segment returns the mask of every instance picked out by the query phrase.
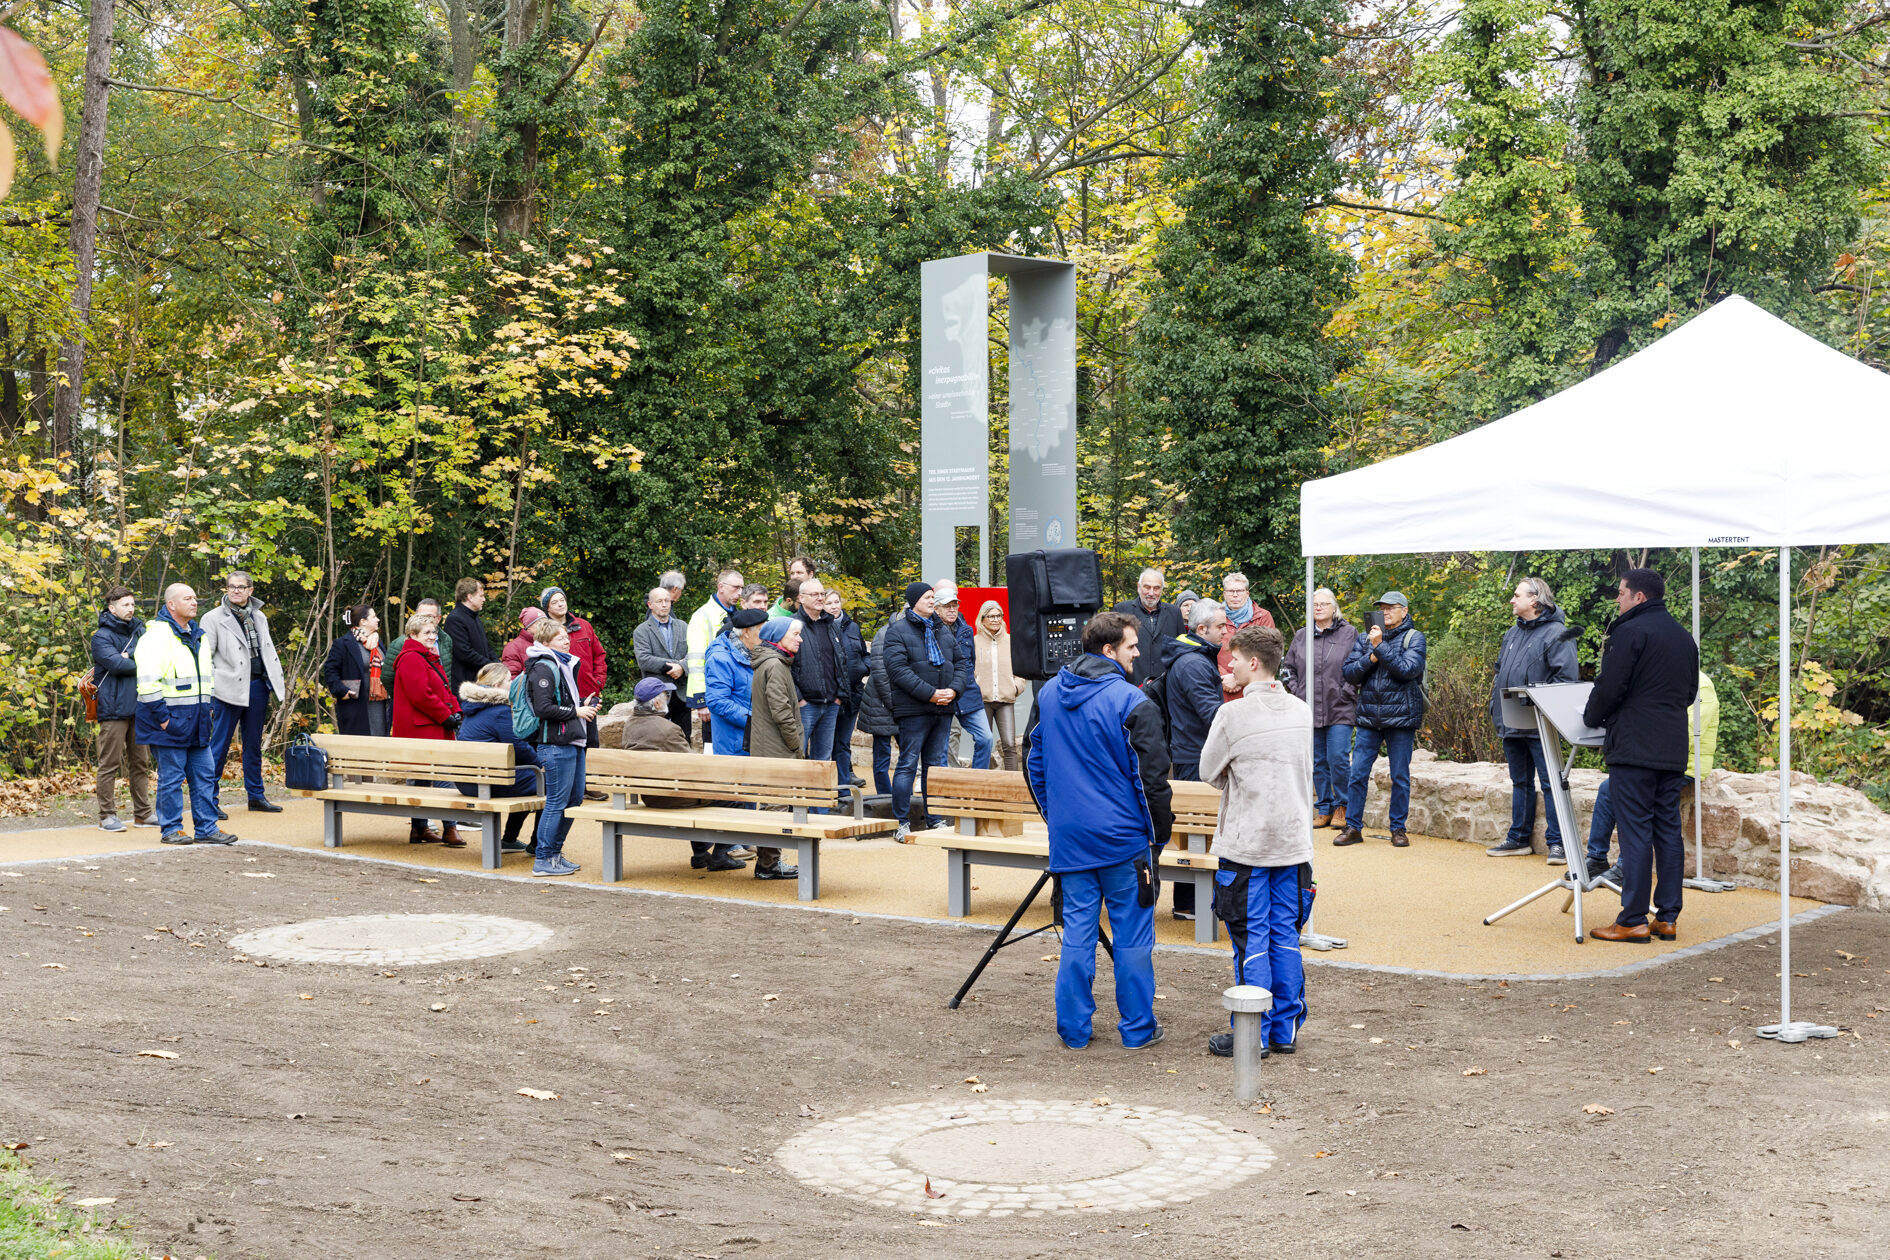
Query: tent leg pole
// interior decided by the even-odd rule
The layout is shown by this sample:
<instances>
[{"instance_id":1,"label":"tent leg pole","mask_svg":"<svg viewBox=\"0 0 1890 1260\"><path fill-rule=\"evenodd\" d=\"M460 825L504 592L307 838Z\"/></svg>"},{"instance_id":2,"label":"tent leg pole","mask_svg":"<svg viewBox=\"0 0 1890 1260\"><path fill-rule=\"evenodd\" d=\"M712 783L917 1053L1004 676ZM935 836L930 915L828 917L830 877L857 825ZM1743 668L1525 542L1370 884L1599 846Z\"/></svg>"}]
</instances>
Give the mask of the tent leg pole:
<instances>
[{"instance_id":1,"label":"tent leg pole","mask_svg":"<svg viewBox=\"0 0 1890 1260\"><path fill-rule=\"evenodd\" d=\"M1702 716L1703 696L1696 696L1691 717L1693 748L1692 766L1696 771L1694 786L1695 858L1695 876L1683 881L1683 887L1710 893L1730 891L1737 885L1706 876L1704 868L1703 839L1703 776L1697 772L1702 765L1703 725ZM1694 546L1691 554L1692 631L1697 650L1701 649L1699 548Z\"/></svg>"},{"instance_id":2,"label":"tent leg pole","mask_svg":"<svg viewBox=\"0 0 1890 1260\"><path fill-rule=\"evenodd\" d=\"M1314 634L1313 595L1315 588L1315 557L1307 556L1305 562L1305 606L1304 629L1306 649L1304 665L1307 675L1304 684L1307 701L1312 713L1315 741L1319 727L1316 670L1316 644ZM1321 935L1314 930L1313 916L1309 916L1301 932L1300 946L1324 952L1348 947L1347 939ZM1328 766L1328 777L1330 782L1332 768Z\"/></svg>"},{"instance_id":3,"label":"tent leg pole","mask_svg":"<svg viewBox=\"0 0 1890 1260\"><path fill-rule=\"evenodd\" d=\"M1791 593L1791 554L1789 546L1782 546L1779 555L1779 679L1778 726L1780 903L1781 1011L1779 1024L1757 1028L1757 1036L1795 1044L1813 1038L1833 1038L1839 1034L1836 1028L1791 1019L1790 876L1789 870L1791 667L1790 635Z\"/></svg>"}]
</instances>

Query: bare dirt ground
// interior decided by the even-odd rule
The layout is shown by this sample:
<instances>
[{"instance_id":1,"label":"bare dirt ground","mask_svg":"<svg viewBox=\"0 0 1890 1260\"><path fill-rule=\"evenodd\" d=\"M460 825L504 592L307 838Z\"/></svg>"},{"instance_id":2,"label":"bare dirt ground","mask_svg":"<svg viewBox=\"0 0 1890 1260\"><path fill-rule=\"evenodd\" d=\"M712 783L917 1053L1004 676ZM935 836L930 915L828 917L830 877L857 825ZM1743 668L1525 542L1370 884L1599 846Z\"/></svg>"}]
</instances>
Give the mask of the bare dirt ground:
<instances>
[{"instance_id":1,"label":"bare dirt ground","mask_svg":"<svg viewBox=\"0 0 1890 1260\"><path fill-rule=\"evenodd\" d=\"M1890 1066L1876 1016L1890 1005L1890 917L1847 910L1796 932L1799 1013L1857 1030L1837 1040L1788 1047L1753 1040L1752 1027L1776 1017L1776 940L1745 943L1620 980L1473 984L1313 967L1301 1054L1268 1062L1265 1108L1234 1105L1229 1064L1204 1053L1227 974L1218 958L1158 953L1166 1043L1150 1051L1124 1052L1102 1024L1089 1051L1061 1050L1051 1029L1049 941L1008 950L959 1012L944 1004L989 937L983 933L868 918L461 876L242 845L22 868L0 882L0 976L7 1013L0 1139L29 1142L40 1172L115 1202L145 1245L183 1257L680 1256L1078 1255L1096 1248L1147 1256L1638 1256L1883 1255L1890 1170ZM775 1147L811 1123L893 1103L965 1096L976 1074L997 1098L1091 1098L1183 1109L1248 1129L1280 1156L1274 1168L1228 1192L1150 1213L948 1223L942 1227L805 1188L771 1162ZM222 941L251 928L343 913L442 911L510 915L553 927L548 946L491 960L385 969L242 961ZM521 1086L557 1092L556 1101L520 1097Z\"/></svg>"}]
</instances>

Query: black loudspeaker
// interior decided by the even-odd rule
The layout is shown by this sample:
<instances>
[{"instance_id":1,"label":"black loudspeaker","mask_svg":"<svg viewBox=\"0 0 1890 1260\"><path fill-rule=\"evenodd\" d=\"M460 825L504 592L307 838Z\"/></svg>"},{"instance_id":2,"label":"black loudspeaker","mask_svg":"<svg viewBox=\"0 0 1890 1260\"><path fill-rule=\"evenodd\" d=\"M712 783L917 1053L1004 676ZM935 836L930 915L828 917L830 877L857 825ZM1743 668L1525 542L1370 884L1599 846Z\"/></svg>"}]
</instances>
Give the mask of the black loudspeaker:
<instances>
[{"instance_id":1,"label":"black loudspeaker","mask_svg":"<svg viewBox=\"0 0 1890 1260\"><path fill-rule=\"evenodd\" d=\"M1103 607L1103 580L1099 557L1090 549L1070 548L1009 554L1005 563L1009 598L1013 672L1017 677L1041 681L1054 677L1062 667L1082 654L1081 634L1091 616Z\"/></svg>"}]
</instances>

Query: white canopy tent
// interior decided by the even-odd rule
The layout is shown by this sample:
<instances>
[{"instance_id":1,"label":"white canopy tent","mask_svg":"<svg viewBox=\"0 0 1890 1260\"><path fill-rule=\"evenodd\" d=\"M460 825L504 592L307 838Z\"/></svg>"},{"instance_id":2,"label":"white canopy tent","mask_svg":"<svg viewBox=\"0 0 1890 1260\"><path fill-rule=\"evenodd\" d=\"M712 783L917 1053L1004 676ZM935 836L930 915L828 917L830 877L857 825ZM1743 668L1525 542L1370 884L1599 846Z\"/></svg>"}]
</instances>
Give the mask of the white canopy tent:
<instances>
[{"instance_id":1,"label":"white canopy tent","mask_svg":"<svg viewBox=\"0 0 1890 1260\"><path fill-rule=\"evenodd\" d=\"M1308 625L1313 557L1465 550L1692 547L1706 546L1779 548L1780 677L1790 677L1790 546L1890 541L1890 377L1817 341L1741 298L1730 297L1640 352L1548 399L1456 438L1338 476L1303 484L1301 494L1302 554L1307 557ZM1791 1020L1789 867L1790 765L1789 689L1783 689L1780 748L1781 1017L1761 1034L1795 1042L1831 1031Z\"/></svg>"}]
</instances>

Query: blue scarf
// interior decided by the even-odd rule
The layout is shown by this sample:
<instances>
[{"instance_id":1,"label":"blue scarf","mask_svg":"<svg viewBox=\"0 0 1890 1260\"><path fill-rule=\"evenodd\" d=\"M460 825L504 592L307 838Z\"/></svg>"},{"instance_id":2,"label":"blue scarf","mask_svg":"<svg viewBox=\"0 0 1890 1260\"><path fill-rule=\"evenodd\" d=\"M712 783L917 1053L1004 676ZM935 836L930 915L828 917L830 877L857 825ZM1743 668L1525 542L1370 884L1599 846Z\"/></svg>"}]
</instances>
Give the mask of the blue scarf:
<instances>
[{"instance_id":1,"label":"blue scarf","mask_svg":"<svg viewBox=\"0 0 1890 1260\"><path fill-rule=\"evenodd\" d=\"M923 627L925 644L929 663L935 666L942 665L943 659L935 636L934 623L930 618L919 617L915 612L908 610L907 617Z\"/></svg>"}]
</instances>

